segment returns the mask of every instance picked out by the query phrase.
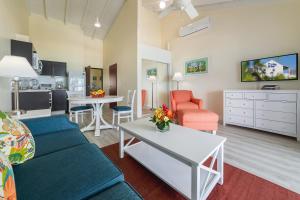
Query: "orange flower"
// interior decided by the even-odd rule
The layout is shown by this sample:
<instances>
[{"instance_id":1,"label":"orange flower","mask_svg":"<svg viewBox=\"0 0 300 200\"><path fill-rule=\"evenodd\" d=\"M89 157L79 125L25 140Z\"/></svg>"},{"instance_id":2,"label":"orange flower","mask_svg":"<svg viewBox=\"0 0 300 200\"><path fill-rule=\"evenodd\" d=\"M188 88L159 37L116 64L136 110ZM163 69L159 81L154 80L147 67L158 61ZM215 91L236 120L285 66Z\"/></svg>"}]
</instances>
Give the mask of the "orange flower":
<instances>
[{"instance_id":1,"label":"orange flower","mask_svg":"<svg viewBox=\"0 0 300 200\"><path fill-rule=\"evenodd\" d=\"M170 109L167 113L167 118L168 116L171 120L173 117L173 113Z\"/></svg>"}]
</instances>

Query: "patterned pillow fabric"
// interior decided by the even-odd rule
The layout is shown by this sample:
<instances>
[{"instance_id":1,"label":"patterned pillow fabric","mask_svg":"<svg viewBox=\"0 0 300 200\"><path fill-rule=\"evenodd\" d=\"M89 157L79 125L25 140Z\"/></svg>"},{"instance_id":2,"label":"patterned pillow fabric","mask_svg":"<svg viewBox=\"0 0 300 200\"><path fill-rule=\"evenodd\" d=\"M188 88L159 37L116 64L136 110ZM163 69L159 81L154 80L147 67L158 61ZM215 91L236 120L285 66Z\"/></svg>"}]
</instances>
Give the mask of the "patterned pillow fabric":
<instances>
[{"instance_id":1,"label":"patterned pillow fabric","mask_svg":"<svg viewBox=\"0 0 300 200\"><path fill-rule=\"evenodd\" d=\"M12 166L7 158L4 154L0 152L0 184L1 182L0 191L0 199L11 200L16 200L16 191L14 177Z\"/></svg>"},{"instance_id":2,"label":"patterned pillow fabric","mask_svg":"<svg viewBox=\"0 0 300 200\"><path fill-rule=\"evenodd\" d=\"M34 140L29 129L20 121L12 119L6 114L5 113L0 111L0 150L3 154L7 156L11 164L20 164L30 159L34 156L35 150L35 145Z\"/></svg>"}]
</instances>

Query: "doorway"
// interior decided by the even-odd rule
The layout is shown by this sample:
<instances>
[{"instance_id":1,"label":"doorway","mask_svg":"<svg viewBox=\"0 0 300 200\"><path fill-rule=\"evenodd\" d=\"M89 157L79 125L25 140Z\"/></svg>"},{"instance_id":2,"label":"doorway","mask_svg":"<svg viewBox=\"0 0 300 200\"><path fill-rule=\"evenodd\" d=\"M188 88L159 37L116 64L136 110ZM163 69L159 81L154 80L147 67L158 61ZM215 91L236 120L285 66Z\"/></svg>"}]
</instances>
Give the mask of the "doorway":
<instances>
[{"instance_id":1,"label":"doorway","mask_svg":"<svg viewBox=\"0 0 300 200\"><path fill-rule=\"evenodd\" d=\"M103 89L103 69L97 68L93 68L89 66L85 68L86 80L86 96L89 96L91 91L100 90L98 89Z\"/></svg>"},{"instance_id":2,"label":"doorway","mask_svg":"<svg viewBox=\"0 0 300 200\"><path fill-rule=\"evenodd\" d=\"M144 116L147 115L152 114L153 110L154 109L162 105L163 104L167 104L165 105L169 106L169 86L170 88L169 81L169 66L168 64L156 61L144 59L142 59L142 95L142 113Z\"/></svg>"},{"instance_id":3,"label":"doorway","mask_svg":"<svg viewBox=\"0 0 300 200\"><path fill-rule=\"evenodd\" d=\"M109 66L109 95L116 96L117 96L117 63L114 64ZM117 106L117 105L116 101L115 103L110 103L110 108L115 107L113 106Z\"/></svg>"}]
</instances>

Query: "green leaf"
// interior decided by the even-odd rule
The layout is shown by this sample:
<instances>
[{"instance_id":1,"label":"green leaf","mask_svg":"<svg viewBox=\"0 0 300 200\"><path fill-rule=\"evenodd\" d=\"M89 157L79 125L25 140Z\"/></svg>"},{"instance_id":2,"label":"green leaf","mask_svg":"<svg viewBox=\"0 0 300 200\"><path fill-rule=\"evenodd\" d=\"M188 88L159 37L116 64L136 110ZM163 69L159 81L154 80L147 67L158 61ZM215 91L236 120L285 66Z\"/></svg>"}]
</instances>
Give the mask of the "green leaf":
<instances>
[{"instance_id":1,"label":"green leaf","mask_svg":"<svg viewBox=\"0 0 300 200\"><path fill-rule=\"evenodd\" d=\"M3 112L0 111L0 118L2 119L6 119L7 115Z\"/></svg>"}]
</instances>

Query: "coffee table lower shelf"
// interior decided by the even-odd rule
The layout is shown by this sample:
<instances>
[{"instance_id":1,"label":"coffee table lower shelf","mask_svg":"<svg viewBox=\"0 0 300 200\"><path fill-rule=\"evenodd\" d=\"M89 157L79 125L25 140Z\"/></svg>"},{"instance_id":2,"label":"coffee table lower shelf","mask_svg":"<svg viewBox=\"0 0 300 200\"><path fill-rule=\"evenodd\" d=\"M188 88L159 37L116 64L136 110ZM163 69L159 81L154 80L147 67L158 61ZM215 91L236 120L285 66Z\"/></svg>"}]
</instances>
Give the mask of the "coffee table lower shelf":
<instances>
[{"instance_id":1,"label":"coffee table lower shelf","mask_svg":"<svg viewBox=\"0 0 300 200\"><path fill-rule=\"evenodd\" d=\"M186 197L191 199L192 167L178 160L155 148L143 142L139 142L128 146L124 149L126 153L136 160L153 173L166 183ZM220 178L220 173L205 166L200 166L200 191L204 190L203 194L202 199L206 199L215 186L218 182ZM207 184L203 190L205 181L209 173L211 171Z\"/></svg>"}]
</instances>

